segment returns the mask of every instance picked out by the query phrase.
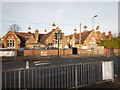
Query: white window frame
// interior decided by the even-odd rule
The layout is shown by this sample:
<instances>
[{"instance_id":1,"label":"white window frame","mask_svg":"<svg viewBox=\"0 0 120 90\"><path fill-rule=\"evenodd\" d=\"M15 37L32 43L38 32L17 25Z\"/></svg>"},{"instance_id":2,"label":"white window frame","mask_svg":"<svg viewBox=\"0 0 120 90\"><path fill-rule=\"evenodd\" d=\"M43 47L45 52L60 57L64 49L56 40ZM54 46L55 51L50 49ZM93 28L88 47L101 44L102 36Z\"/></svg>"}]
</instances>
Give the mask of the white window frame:
<instances>
[{"instance_id":1,"label":"white window frame","mask_svg":"<svg viewBox=\"0 0 120 90\"><path fill-rule=\"evenodd\" d=\"M7 40L7 48L15 48L15 40Z\"/></svg>"}]
</instances>

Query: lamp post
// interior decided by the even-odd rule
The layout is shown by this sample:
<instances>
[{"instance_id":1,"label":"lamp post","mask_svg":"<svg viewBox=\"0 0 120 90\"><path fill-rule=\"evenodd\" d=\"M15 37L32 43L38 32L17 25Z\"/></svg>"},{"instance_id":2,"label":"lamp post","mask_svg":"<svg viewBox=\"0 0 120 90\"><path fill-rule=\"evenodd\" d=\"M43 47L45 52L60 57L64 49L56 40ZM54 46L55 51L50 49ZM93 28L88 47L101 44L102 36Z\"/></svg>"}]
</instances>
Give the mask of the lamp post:
<instances>
[{"instance_id":1,"label":"lamp post","mask_svg":"<svg viewBox=\"0 0 120 90\"><path fill-rule=\"evenodd\" d=\"M81 22L80 24L80 29L79 40L79 48L81 48Z\"/></svg>"},{"instance_id":2,"label":"lamp post","mask_svg":"<svg viewBox=\"0 0 120 90\"><path fill-rule=\"evenodd\" d=\"M94 31L94 18L98 16L99 15L95 15L94 17L93 15L93 24L92 28Z\"/></svg>"}]
</instances>

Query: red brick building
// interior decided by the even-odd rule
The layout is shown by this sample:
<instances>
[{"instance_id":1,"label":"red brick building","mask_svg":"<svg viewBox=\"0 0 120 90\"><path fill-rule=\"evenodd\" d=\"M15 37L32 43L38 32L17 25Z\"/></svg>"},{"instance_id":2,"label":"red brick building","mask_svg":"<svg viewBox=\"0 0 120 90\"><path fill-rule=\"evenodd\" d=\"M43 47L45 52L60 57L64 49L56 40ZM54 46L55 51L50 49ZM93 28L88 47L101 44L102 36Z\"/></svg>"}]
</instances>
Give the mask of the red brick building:
<instances>
[{"instance_id":1,"label":"red brick building","mask_svg":"<svg viewBox=\"0 0 120 90\"><path fill-rule=\"evenodd\" d=\"M58 26L57 28L54 22L52 25L52 30L49 32L45 34L41 34L40 35L39 30L37 30L36 28L35 33L31 33L31 27L28 27L28 31L27 33L21 32L8 31L1 39L1 47L6 48L11 48L18 49L22 47L36 48L45 47L58 47L58 40L55 39L55 33L61 30L60 29ZM98 31L96 32L95 30L87 31L88 30L85 31L80 34L81 33L76 33L76 32L73 34L66 36L63 35L63 39L61 41L60 39L59 45L60 43L60 48L77 47L87 48L90 47L97 46L100 40L106 39L110 39L112 38L112 34L109 30L108 35L105 35L105 33L100 33L100 31Z\"/></svg>"},{"instance_id":2,"label":"red brick building","mask_svg":"<svg viewBox=\"0 0 120 90\"><path fill-rule=\"evenodd\" d=\"M100 31L94 31L96 30L86 31L88 30L84 31L83 31L80 36L80 33L76 33L66 36L66 38L67 38L69 43L69 47L81 47L86 48L90 47L90 48L94 46L98 46L98 45L100 42L100 40L107 39L112 39L112 35L111 31L109 31L107 36L104 31L102 34Z\"/></svg>"},{"instance_id":3,"label":"red brick building","mask_svg":"<svg viewBox=\"0 0 120 90\"><path fill-rule=\"evenodd\" d=\"M35 33L31 33L31 27L28 27L28 31L27 33L21 32L8 31L1 39L1 41L3 48L10 48L19 49L21 47L37 48L44 47L57 47L57 40L55 40L55 33L61 29L57 27L56 26L53 22L52 27L53 27L52 31L46 34L41 34L40 35L39 30L37 30L36 28ZM60 48L64 48L65 47L67 43L66 40L66 38L63 34L63 38L60 42Z\"/></svg>"}]
</instances>

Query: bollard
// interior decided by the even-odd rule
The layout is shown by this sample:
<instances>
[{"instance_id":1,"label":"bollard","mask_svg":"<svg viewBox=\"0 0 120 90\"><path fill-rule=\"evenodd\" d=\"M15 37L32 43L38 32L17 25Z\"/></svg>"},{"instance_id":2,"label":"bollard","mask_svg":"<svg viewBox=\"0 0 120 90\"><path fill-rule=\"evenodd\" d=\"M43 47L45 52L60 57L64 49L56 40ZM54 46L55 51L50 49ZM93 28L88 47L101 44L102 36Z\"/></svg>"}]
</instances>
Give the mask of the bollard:
<instances>
[{"instance_id":1,"label":"bollard","mask_svg":"<svg viewBox=\"0 0 120 90\"><path fill-rule=\"evenodd\" d=\"M30 68L29 67L29 61L26 61L26 69Z\"/></svg>"}]
</instances>

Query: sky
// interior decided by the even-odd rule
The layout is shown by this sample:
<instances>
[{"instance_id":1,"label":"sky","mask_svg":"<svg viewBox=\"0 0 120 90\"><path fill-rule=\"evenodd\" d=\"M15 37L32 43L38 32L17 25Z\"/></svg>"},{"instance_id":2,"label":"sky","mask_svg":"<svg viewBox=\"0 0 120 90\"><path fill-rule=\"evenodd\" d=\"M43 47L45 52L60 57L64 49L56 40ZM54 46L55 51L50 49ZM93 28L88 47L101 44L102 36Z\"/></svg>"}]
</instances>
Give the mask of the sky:
<instances>
[{"instance_id":1,"label":"sky","mask_svg":"<svg viewBox=\"0 0 120 90\"><path fill-rule=\"evenodd\" d=\"M114 35L118 33L118 2L2 2L2 19L0 20L0 24L2 21L2 33L0 33L0 37L1 37L6 34L10 25L15 24L19 25L22 28L20 32L28 32L27 28L28 28L29 24L32 29L31 32L34 32L37 28L39 31L39 33L44 33L45 28L48 32L52 30L52 23L55 22L58 27L67 35L74 33L74 29L76 28L78 33L80 28L80 23L82 24L82 31L84 31L84 28L83 28L85 25L89 28L87 29L90 30L92 29L92 19L94 15L98 15L98 17L95 17L94 20L95 27L99 25L100 27L99 31L104 32L112 31Z\"/></svg>"}]
</instances>

